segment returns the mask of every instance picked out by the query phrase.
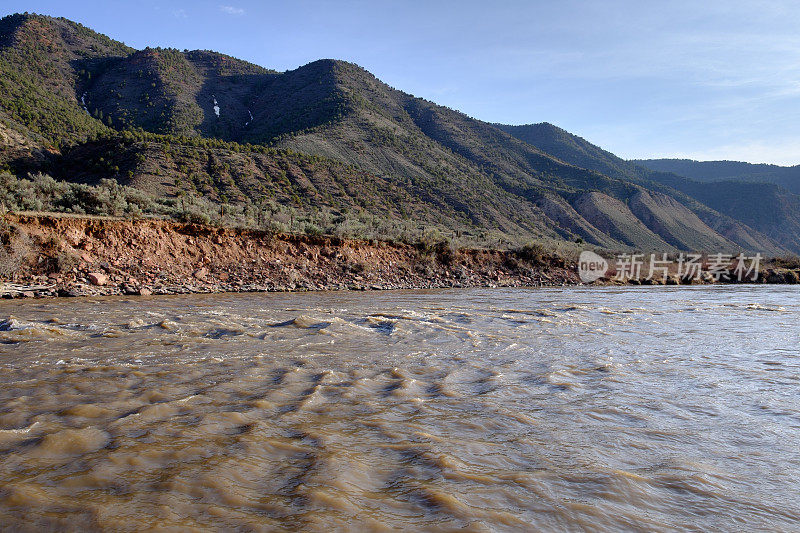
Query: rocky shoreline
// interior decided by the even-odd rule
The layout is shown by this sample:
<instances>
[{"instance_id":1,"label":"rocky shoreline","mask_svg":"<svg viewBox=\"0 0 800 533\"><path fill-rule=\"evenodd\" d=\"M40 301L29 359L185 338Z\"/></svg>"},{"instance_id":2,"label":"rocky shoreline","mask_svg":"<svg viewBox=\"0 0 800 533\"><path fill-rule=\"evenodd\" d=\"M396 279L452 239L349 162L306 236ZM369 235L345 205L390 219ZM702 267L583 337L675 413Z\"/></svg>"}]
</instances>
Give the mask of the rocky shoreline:
<instances>
[{"instance_id":1,"label":"rocky shoreline","mask_svg":"<svg viewBox=\"0 0 800 533\"><path fill-rule=\"evenodd\" d=\"M369 242L325 236L292 235L145 219L138 221L50 215L15 215L6 217L11 239L19 250L19 267L1 279L0 293L4 298L182 294L195 293L335 290L375 290L474 287L532 287L572 285L579 283L575 266L557 256L498 250L454 250L442 245L425 247L375 241Z\"/></svg>"},{"instance_id":2,"label":"rocky shoreline","mask_svg":"<svg viewBox=\"0 0 800 533\"><path fill-rule=\"evenodd\" d=\"M46 214L7 215L4 220L4 242L10 250L0 261L7 272L0 276L0 298L26 298L125 295L157 295L234 292L269 292L331 290L380 290L485 287L538 287L580 285L576 263L537 251L512 251L467 249L455 250L441 244L428 247L374 241L370 242L326 236L275 234L258 230L227 228L149 219L131 220ZM602 278L596 285L676 285L716 283L708 277L689 281L671 275L665 280L634 279L623 282ZM800 270L766 265L756 281L748 283L799 283Z\"/></svg>"}]
</instances>

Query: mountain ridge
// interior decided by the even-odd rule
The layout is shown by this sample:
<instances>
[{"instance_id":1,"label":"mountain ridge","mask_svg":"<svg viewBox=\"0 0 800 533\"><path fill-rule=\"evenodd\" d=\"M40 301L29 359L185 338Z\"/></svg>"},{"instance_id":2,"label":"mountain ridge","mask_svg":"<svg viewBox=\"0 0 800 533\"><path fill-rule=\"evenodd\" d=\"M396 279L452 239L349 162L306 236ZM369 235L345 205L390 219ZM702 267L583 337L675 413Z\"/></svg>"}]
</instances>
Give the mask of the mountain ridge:
<instances>
[{"instance_id":1,"label":"mountain ridge","mask_svg":"<svg viewBox=\"0 0 800 533\"><path fill-rule=\"evenodd\" d=\"M525 138L520 128L487 123L388 86L358 65L328 58L281 73L214 52L148 48L137 51L70 21L37 15L13 15L0 20L0 84L9 90L0 96L0 147L0 164L18 172L37 170L53 172L60 179L94 182L107 177L163 196L200 195L221 203L232 202L255 209L268 200L306 210L328 209L337 217L354 210L429 223L448 234L497 235L499 244L523 243L530 240L576 241L611 249L694 250L756 250L776 254L800 247L793 239L786 246L769 235L707 205L647 170L625 161L555 126L541 127L538 138Z\"/></svg>"},{"instance_id":2,"label":"mountain ridge","mask_svg":"<svg viewBox=\"0 0 800 533\"><path fill-rule=\"evenodd\" d=\"M632 160L636 164L652 170L672 173L695 180L708 182L719 181L745 181L759 183L772 183L778 185L795 194L800 194L800 165L786 166L762 163L756 164L737 161L722 160L716 161L697 161L689 159L663 159L648 159Z\"/></svg>"}]
</instances>

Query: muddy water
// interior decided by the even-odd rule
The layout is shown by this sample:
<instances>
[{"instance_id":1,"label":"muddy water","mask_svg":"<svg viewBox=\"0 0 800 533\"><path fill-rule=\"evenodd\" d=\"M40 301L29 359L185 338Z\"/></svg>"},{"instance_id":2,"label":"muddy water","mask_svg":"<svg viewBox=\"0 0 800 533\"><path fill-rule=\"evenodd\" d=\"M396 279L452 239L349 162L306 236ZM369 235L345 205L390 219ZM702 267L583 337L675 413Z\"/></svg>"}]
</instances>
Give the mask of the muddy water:
<instances>
[{"instance_id":1,"label":"muddy water","mask_svg":"<svg viewBox=\"0 0 800 533\"><path fill-rule=\"evenodd\" d=\"M210 529L331 531L425 530L430 531L602 530L746 529L797 530L800 526L800 381L798 289L781 287L663 288L654 289L460 290L426 292L222 295L1 302L0 348L0 525L15 529L205 530Z\"/></svg>"}]
</instances>

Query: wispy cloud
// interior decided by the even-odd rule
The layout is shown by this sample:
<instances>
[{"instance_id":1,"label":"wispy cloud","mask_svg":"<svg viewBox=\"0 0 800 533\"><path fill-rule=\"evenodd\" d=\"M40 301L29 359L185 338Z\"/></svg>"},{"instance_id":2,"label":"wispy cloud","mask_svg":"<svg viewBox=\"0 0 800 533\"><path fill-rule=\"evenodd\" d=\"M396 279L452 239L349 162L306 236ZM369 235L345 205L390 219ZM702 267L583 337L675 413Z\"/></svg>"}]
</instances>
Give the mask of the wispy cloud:
<instances>
[{"instance_id":1,"label":"wispy cloud","mask_svg":"<svg viewBox=\"0 0 800 533\"><path fill-rule=\"evenodd\" d=\"M245 14L245 10L239 7L228 5L220 5L219 8L223 13L230 15L236 16L240 16Z\"/></svg>"},{"instance_id":2,"label":"wispy cloud","mask_svg":"<svg viewBox=\"0 0 800 533\"><path fill-rule=\"evenodd\" d=\"M188 15L185 9L176 9L172 11L172 15L176 18L183 19L188 18Z\"/></svg>"}]
</instances>

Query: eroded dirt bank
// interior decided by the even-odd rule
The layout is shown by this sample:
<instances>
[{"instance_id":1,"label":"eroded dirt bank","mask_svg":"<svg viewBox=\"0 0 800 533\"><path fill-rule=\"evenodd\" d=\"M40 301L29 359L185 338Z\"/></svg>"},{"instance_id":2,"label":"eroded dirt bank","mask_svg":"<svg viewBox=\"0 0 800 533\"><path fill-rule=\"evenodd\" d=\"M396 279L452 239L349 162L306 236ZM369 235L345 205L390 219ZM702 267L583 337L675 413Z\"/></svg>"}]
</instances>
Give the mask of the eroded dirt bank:
<instances>
[{"instance_id":1,"label":"eroded dirt bank","mask_svg":"<svg viewBox=\"0 0 800 533\"><path fill-rule=\"evenodd\" d=\"M408 245L348 240L320 236L278 235L260 231L225 228L151 220L136 221L38 215L8 215L4 229L7 253L2 259L5 272L2 277L5 296L66 296L120 294L172 294L197 292L319 290L353 289L360 290L487 286L526 286L570 284L578 282L577 272L562 259L539 254L484 250L454 250L441 246L424 249Z\"/></svg>"}]
</instances>

